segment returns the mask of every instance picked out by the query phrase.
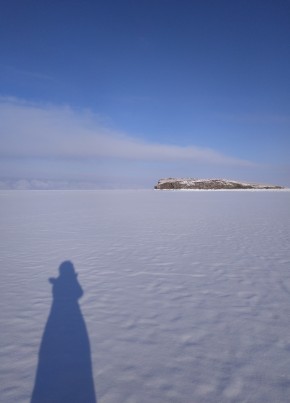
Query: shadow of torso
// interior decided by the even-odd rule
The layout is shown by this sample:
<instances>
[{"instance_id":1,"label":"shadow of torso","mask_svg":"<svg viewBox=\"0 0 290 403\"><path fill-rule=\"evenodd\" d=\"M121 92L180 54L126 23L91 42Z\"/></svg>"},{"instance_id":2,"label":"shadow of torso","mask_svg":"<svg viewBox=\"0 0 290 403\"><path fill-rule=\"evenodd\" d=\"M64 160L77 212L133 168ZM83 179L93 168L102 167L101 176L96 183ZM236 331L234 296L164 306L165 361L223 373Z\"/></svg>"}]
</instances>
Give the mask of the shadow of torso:
<instances>
[{"instance_id":1,"label":"shadow of torso","mask_svg":"<svg viewBox=\"0 0 290 403\"><path fill-rule=\"evenodd\" d=\"M52 305L43 336L40 348L38 365L34 389L32 394L31 403L95 403L96 401L92 371L90 348L89 340L84 320L77 300L82 296L83 292L77 280L76 275L74 271L68 275L61 274L57 279L49 279L53 286L53 301ZM70 262L65 262L60 266L70 263L73 268Z\"/></svg>"}]
</instances>

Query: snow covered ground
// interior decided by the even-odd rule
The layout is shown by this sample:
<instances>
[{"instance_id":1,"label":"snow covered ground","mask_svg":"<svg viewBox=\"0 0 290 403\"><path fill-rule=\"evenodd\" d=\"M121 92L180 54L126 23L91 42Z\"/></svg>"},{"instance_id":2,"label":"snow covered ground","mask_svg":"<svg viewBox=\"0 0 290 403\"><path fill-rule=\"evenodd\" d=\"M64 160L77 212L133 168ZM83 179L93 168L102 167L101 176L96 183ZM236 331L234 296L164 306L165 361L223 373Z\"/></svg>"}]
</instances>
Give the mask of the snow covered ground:
<instances>
[{"instance_id":1,"label":"snow covered ground","mask_svg":"<svg viewBox=\"0 0 290 403\"><path fill-rule=\"evenodd\" d=\"M77 280L85 293L80 299L79 324L84 321L90 342L93 379L96 397L99 403L210 403L243 402L260 403L289 402L290 384L290 191L195 191L187 192L139 191L0 191L0 274L0 401L4 403L29 402L34 386L40 345L52 302L52 285L47 278L59 277L58 268L63 261L71 260L78 275ZM60 369L64 357L60 348L57 358Z\"/></svg>"}]
</instances>

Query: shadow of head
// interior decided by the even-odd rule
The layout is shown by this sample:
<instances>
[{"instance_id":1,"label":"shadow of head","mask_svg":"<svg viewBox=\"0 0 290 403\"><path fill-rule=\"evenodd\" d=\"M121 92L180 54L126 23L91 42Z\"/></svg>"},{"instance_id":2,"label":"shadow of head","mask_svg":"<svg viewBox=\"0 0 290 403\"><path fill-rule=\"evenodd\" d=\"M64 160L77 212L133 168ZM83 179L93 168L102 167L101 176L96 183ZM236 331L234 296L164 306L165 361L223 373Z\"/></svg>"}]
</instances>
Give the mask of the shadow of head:
<instances>
[{"instance_id":1,"label":"shadow of head","mask_svg":"<svg viewBox=\"0 0 290 403\"><path fill-rule=\"evenodd\" d=\"M64 261L59 267L59 273L60 277L70 279L74 278L78 275L77 274L75 271L73 264L69 261Z\"/></svg>"},{"instance_id":2,"label":"shadow of head","mask_svg":"<svg viewBox=\"0 0 290 403\"><path fill-rule=\"evenodd\" d=\"M83 296L83 291L77 279L78 274L76 272L73 265L70 261L64 261L59 268L59 276L56 278L50 278L49 280L53 287L53 296L55 301L60 299L61 300L74 300L76 301Z\"/></svg>"}]
</instances>

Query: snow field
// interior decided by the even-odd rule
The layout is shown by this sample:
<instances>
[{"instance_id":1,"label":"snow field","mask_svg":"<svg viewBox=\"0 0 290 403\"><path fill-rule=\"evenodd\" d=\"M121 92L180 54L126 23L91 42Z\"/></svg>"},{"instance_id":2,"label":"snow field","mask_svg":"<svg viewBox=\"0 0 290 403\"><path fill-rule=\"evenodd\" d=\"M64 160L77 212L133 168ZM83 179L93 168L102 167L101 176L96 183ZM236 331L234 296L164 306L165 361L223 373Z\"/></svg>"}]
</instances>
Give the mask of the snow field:
<instances>
[{"instance_id":1,"label":"snow field","mask_svg":"<svg viewBox=\"0 0 290 403\"><path fill-rule=\"evenodd\" d=\"M1 349L0 356L0 402L29 402L33 388L40 343L52 301L50 277L57 277L59 264L70 259L78 273L78 280L84 291L80 304L90 340L94 380L98 403L162 402L187 403L246 402L289 402L290 392L290 191L223 191L176 192L146 191L0 191L0 217L1 231L0 254L1 267L0 300Z\"/></svg>"}]
</instances>

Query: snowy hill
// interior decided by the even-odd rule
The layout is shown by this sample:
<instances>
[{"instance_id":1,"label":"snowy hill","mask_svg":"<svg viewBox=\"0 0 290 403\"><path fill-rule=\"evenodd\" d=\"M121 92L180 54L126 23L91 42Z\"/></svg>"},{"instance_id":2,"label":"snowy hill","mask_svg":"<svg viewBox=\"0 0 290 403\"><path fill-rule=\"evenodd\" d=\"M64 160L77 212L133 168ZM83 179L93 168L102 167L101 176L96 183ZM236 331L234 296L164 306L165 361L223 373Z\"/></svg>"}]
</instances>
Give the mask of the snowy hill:
<instances>
[{"instance_id":1,"label":"snowy hill","mask_svg":"<svg viewBox=\"0 0 290 403\"><path fill-rule=\"evenodd\" d=\"M283 189L283 187L281 186L272 185L252 184L222 179L207 179L185 178L167 178L165 179L160 179L157 184L154 188L159 190L182 189L238 189Z\"/></svg>"}]
</instances>

